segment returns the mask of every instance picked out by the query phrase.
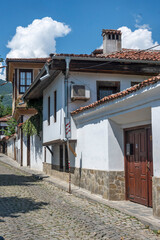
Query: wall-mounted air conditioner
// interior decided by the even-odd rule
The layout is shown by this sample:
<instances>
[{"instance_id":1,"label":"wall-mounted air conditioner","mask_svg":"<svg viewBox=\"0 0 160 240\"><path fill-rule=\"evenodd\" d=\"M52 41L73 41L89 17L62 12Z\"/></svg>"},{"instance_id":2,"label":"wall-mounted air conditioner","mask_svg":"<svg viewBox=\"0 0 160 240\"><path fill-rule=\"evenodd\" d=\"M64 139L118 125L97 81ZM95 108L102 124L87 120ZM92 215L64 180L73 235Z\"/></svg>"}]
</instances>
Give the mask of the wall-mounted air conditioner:
<instances>
[{"instance_id":1,"label":"wall-mounted air conditioner","mask_svg":"<svg viewBox=\"0 0 160 240\"><path fill-rule=\"evenodd\" d=\"M71 100L73 101L77 100L81 100L88 101L86 100L90 99L90 90L84 85L78 85L75 84L71 85Z\"/></svg>"}]
</instances>

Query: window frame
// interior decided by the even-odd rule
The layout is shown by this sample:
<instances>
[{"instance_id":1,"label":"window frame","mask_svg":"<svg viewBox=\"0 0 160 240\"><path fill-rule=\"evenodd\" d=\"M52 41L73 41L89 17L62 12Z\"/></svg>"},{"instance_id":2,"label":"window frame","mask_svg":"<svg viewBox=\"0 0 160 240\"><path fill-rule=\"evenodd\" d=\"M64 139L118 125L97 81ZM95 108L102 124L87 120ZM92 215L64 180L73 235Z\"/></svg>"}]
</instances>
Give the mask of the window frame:
<instances>
[{"instance_id":1,"label":"window frame","mask_svg":"<svg viewBox=\"0 0 160 240\"><path fill-rule=\"evenodd\" d=\"M114 92L112 94L119 92L120 92L120 83L121 85L120 81L98 81L96 82L97 88L97 100L103 99L101 98L100 97L100 93L99 95L100 89L103 90L101 89L108 90L106 89L111 90ZM111 95L110 93L109 95L105 95L107 96Z\"/></svg>"},{"instance_id":2,"label":"window frame","mask_svg":"<svg viewBox=\"0 0 160 240\"><path fill-rule=\"evenodd\" d=\"M24 94L26 92L27 88L28 87L32 84L33 80L33 69L19 69L19 92L20 94ZM22 85L21 82L21 73L24 72L25 74L25 85ZM27 77L26 73L29 73L27 72L31 73L31 84L28 85L27 82ZM23 91L25 92L21 91L21 87L24 87L25 89L25 91Z\"/></svg>"}]
</instances>

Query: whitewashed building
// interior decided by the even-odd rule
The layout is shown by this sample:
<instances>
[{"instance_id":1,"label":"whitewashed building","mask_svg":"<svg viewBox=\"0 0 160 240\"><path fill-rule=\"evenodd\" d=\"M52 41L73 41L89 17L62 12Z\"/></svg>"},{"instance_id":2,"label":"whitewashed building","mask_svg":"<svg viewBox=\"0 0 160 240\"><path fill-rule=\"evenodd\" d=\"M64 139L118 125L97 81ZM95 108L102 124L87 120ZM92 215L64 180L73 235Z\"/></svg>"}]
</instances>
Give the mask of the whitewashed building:
<instances>
[{"instance_id":1,"label":"whitewashed building","mask_svg":"<svg viewBox=\"0 0 160 240\"><path fill-rule=\"evenodd\" d=\"M40 170L42 171L42 162L43 156L42 149L43 151L42 144L42 136L31 136L23 134L22 125L25 121L38 112L32 107L27 107L27 104L23 102L22 97L25 92L29 87L47 60L49 58L7 58L6 61L7 68L6 75L6 80L12 82L13 89L12 108L12 113L13 117L18 123L17 133L13 141L13 137L7 140L7 146L9 155L13 158L22 166L27 166L33 169ZM11 152L14 151L14 153Z\"/></svg>"},{"instance_id":2,"label":"whitewashed building","mask_svg":"<svg viewBox=\"0 0 160 240\"><path fill-rule=\"evenodd\" d=\"M159 177L158 153L159 135L158 126L159 116L159 77L151 78L149 77L158 75L160 71L160 51L145 51L121 49L121 32L116 30L103 30L103 50L96 50L90 55L83 54L79 55L69 54L51 54L51 60L46 63L32 85L27 90L23 96L25 100L43 98L43 135L44 157L43 170L48 173L68 181L68 154L66 145L66 141L69 136L70 150L69 154L71 163L72 182L91 191L102 195L106 198L112 200L119 200L128 199L149 206L154 206L154 215L160 215L158 195ZM69 125L71 131L70 135L66 133L66 124L70 123L67 127L67 133ZM154 193L152 197L152 187Z\"/></svg>"}]
</instances>

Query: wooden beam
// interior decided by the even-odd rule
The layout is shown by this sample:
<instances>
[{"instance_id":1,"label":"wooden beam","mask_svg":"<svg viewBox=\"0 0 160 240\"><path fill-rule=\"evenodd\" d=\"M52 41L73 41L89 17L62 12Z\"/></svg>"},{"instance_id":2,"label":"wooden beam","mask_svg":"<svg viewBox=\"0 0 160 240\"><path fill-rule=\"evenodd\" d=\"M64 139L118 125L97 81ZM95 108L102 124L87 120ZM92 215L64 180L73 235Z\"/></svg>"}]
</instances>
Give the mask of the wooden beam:
<instances>
[{"instance_id":1,"label":"wooden beam","mask_svg":"<svg viewBox=\"0 0 160 240\"><path fill-rule=\"evenodd\" d=\"M53 151L48 147L50 146L46 146L47 150L48 149L52 156L53 156Z\"/></svg>"},{"instance_id":2,"label":"wooden beam","mask_svg":"<svg viewBox=\"0 0 160 240\"><path fill-rule=\"evenodd\" d=\"M77 157L77 155L69 143L69 148L74 156Z\"/></svg>"}]
</instances>

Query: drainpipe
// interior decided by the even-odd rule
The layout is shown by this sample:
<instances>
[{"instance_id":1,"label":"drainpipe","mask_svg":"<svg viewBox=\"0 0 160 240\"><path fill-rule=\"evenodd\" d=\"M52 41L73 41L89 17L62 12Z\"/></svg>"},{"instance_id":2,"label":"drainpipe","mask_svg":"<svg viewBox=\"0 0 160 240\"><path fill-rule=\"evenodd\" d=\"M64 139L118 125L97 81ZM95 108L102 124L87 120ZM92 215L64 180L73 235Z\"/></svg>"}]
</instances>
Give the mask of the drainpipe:
<instances>
[{"instance_id":1,"label":"drainpipe","mask_svg":"<svg viewBox=\"0 0 160 240\"><path fill-rule=\"evenodd\" d=\"M46 71L46 75L43 76L39 79L42 81L50 77L49 68L48 64L44 64L46 65L44 66Z\"/></svg>"},{"instance_id":2,"label":"drainpipe","mask_svg":"<svg viewBox=\"0 0 160 240\"><path fill-rule=\"evenodd\" d=\"M68 85L69 71L70 57L66 57L65 59L66 65L65 80L65 117L68 118L69 117L68 108Z\"/></svg>"},{"instance_id":3,"label":"drainpipe","mask_svg":"<svg viewBox=\"0 0 160 240\"><path fill-rule=\"evenodd\" d=\"M65 80L64 79L65 83L65 131L67 142L67 147L68 157L68 161L69 177L69 192L71 195L71 178L70 163L70 156L69 143L69 139L67 134L66 133L66 123L69 117L68 106L68 83L69 73L69 69L70 59L71 61L70 57L66 57L65 59L66 65Z\"/></svg>"}]
</instances>

